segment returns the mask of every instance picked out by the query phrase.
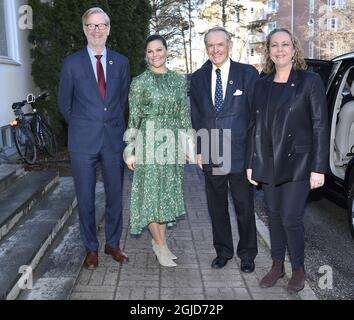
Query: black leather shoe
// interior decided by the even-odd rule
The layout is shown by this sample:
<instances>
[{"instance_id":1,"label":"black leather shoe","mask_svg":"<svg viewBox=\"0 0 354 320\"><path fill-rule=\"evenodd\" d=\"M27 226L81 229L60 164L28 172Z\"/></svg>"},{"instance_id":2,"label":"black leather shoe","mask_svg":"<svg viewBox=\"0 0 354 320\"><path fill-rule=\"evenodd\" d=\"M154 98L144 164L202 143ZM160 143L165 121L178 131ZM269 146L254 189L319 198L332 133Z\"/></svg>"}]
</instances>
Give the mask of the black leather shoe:
<instances>
[{"instance_id":1,"label":"black leather shoe","mask_svg":"<svg viewBox=\"0 0 354 320\"><path fill-rule=\"evenodd\" d=\"M227 263L229 259L223 257L219 257L219 256L215 258L212 262L211 267L215 269L219 269L224 267Z\"/></svg>"},{"instance_id":2,"label":"black leather shoe","mask_svg":"<svg viewBox=\"0 0 354 320\"><path fill-rule=\"evenodd\" d=\"M246 260L241 260L241 271L247 273L251 273L253 272L255 268L255 264L254 261Z\"/></svg>"}]
</instances>

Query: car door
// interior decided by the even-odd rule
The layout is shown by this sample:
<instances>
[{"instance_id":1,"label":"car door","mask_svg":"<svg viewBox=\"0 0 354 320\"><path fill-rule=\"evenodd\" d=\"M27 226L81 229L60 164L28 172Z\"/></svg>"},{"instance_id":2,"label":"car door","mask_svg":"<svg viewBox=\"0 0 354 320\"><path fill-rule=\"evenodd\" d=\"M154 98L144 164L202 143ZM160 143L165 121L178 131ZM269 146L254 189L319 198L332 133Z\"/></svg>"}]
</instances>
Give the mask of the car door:
<instances>
[{"instance_id":1,"label":"car door","mask_svg":"<svg viewBox=\"0 0 354 320\"><path fill-rule=\"evenodd\" d=\"M335 73L336 72L331 72L334 64L332 61L321 60L317 59L305 59L306 62L308 66L308 70L311 71L318 73L321 77L326 89L326 92L328 92L330 86L333 80Z\"/></svg>"}]
</instances>

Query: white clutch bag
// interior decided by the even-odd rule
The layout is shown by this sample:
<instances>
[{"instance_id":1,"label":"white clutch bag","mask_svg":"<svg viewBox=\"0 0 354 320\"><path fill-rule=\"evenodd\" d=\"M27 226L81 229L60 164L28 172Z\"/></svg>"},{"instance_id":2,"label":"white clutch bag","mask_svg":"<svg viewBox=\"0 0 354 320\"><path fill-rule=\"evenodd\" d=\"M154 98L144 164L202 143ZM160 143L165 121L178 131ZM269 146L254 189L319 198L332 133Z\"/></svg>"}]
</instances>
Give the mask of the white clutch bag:
<instances>
[{"instance_id":1,"label":"white clutch bag","mask_svg":"<svg viewBox=\"0 0 354 320\"><path fill-rule=\"evenodd\" d=\"M190 162L195 163L196 163L195 146L194 140L192 136L188 135L185 131L181 130L179 130L179 139L182 149L183 153L187 156Z\"/></svg>"}]
</instances>

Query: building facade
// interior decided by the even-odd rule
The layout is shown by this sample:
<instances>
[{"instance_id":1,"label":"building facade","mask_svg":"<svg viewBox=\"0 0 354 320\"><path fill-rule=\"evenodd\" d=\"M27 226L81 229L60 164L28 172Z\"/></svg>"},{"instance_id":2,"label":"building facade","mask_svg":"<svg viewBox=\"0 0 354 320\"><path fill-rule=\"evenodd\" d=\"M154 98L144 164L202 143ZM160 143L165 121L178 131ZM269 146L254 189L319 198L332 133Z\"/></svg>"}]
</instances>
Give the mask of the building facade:
<instances>
[{"instance_id":1,"label":"building facade","mask_svg":"<svg viewBox=\"0 0 354 320\"><path fill-rule=\"evenodd\" d=\"M262 59L264 45L264 41L268 33L275 28L285 28L291 31L300 41L305 57L311 58L328 60L340 55L354 50L354 0L256 0L250 0L247 5L251 14L245 17L251 31L247 38L246 55L245 61L258 66Z\"/></svg>"},{"instance_id":2,"label":"building facade","mask_svg":"<svg viewBox=\"0 0 354 320\"><path fill-rule=\"evenodd\" d=\"M27 0L0 0L0 98L0 150L6 153L11 152L13 144L9 122L15 117L11 108L12 103L26 99L28 93L35 93L36 89L31 74L30 46L28 42L28 30L31 26L32 16L31 8L27 7Z\"/></svg>"}]
</instances>

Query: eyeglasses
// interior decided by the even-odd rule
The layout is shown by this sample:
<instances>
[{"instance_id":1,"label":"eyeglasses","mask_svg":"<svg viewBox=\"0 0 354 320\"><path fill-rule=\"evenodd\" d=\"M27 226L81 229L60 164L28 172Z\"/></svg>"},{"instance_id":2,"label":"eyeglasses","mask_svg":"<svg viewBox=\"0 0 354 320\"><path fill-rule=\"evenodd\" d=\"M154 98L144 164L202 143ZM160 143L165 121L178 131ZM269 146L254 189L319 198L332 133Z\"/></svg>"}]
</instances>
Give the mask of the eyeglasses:
<instances>
[{"instance_id":1,"label":"eyeglasses","mask_svg":"<svg viewBox=\"0 0 354 320\"><path fill-rule=\"evenodd\" d=\"M90 30L95 30L97 28L100 30L104 30L106 29L108 25L106 24L101 23L99 24L86 24L86 27Z\"/></svg>"}]
</instances>

